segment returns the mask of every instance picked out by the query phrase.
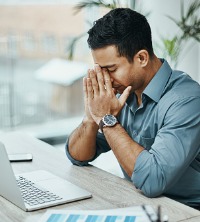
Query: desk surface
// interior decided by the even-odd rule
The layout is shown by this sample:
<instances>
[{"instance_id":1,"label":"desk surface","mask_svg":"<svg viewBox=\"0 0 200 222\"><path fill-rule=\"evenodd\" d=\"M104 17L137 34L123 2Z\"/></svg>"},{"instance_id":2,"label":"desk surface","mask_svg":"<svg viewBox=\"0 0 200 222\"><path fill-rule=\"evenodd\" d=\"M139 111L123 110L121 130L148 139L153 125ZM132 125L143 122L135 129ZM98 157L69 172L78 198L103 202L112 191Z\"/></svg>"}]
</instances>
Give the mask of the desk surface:
<instances>
[{"instance_id":1,"label":"desk surface","mask_svg":"<svg viewBox=\"0 0 200 222\"><path fill-rule=\"evenodd\" d=\"M31 152L33 155L33 162L16 163L12 163L12 166L15 173L22 173L41 169L49 171L87 190L93 194L93 197L89 199L78 201L51 208L52 209L71 209L90 210L119 208L143 204L152 205L156 210L158 205L161 205L163 214L167 214L169 217L169 221L186 221L191 222L200 221L200 212L168 198L167 197L151 198L147 198L142 194L128 181L92 166L88 167L80 167L72 165L68 160L63 152L57 150L53 147L39 140L27 135L19 133L7 133L3 134L0 134L0 139L5 145L8 153L21 152ZM0 215L1 221L8 222L37 222L39 219L47 209L40 210L32 212L25 212L0 196Z\"/></svg>"}]
</instances>

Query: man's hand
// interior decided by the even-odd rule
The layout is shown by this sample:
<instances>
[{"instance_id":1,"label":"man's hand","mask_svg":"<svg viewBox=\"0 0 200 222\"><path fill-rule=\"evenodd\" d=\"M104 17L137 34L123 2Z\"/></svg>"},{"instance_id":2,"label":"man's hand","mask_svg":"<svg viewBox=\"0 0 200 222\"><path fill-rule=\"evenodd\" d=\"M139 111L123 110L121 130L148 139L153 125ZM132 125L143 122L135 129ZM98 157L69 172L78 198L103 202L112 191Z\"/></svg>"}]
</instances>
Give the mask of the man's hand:
<instances>
[{"instance_id":1,"label":"man's hand","mask_svg":"<svg viewBox=\"0 0 200 222\"><path fill-rule=\"evenodd\" d=\"M94 121L98 124L103 116L107 114L111 114L117 116L123 107L130 93L131 87L129 86L125 89L123 93L118 100L112 87L112 84L109 73L108 73L107 69L101 69L99 65L95 64L95 70L89 70L89 77L85 81L86 86L85 87L87 98L88 109L90 114Z\"/></svg>"},{"instance_id":2,"label":"man's hand","mask_svg":"<svg viewBox=\"0 0 200 222\"><path fill-rule=\"evenodd\" d=\"M85 116L84 118L86 121L95 122L90 113L88 106L88 94L87 83L87 79L90 78L90 70L88 70L88 72L87 77L84 77L83 80L83 84L84 100Z\"/></svg>"}]
</instances>

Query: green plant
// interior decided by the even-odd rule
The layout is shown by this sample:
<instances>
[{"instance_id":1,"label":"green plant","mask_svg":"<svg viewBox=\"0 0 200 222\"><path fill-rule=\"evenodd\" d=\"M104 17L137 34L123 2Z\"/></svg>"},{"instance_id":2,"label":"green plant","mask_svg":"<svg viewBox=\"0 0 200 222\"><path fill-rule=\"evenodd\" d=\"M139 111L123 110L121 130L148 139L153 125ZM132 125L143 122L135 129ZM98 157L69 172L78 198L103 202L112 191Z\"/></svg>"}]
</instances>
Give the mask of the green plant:
<instances>
[{"instance_id":1,"label":"green plant","mask_svg":"<svg viewBox=\"0 0 200 222\"><path fill-rule=\"evenodd\" d=\"M68 54L67 57L68 60L73 60L75 50L77 42L83 37L87 34L86 33L82 33L82 34L73 38L72 39L69 44L69 45L67 49Z\"/></svg>"},{"instance_id":2,"label":"green plant","mask_svg":"<svg viewBox=\"0 0 200 222\"><path fill-rule=\"evenodd\" d=\"M200 1L198 0L196 0L190 4L185 14L184 5L183 0L181 3L181 17L180 21L177 20L170 16L166 16L170 19L175 22L176 25L182 30L182 34L179 38L184 40L189 38L193 38L197 41L200 42Z\"/></svg>"},{"instance_id":3,"label":"green plant","mask_svg":"<svg viewBox=\"0 0 200 222\"><path fill-rule=\"evenodd\" d=\"M86 8L98 7L110 9L110 10L121 6L120 0L112 0L109 4L108 1L100 0L85 0L87 1L82 1L77 4L74 8L74 13L75 15L82 10ZM67 54L68 52L67 59L69 60L73 60L74 55L77 42L87 34L88 33L83 33L78 36L75 37L71 40L67 49ZM90 23L88 20L87 23ZM89 25L92 26L92 24Z\"/></svg>"},{"instance_id":4,"label":"green plant","mask_svg":"<svg viewBox=\"0 0 200 222\"><path fill-rule=\"evenodd\" d=\"M166 16L171 20L178 26L179 30L177 34L170 38L162 37L161 38L161 42L160 44L156 44L156 48L158 52L159 55L164 57L165 58L176 68L184 48L188 45L188 41L191 39L196 40L194 41L200 42L200 16L199 12L200 8L200 4L199 0L196 0L191 3L187 9L186 13L185 10L184 2L182 1L180 6L181 10L181 16L180 20L178 20L168 15Z\"/></svg>"},{"instance_id":5,"label":"green plant","mask_svg":"<svg viewBox=\"0 0 200 222\"><path fill-rule=\"evenodd\" d=\"M90 8L94 7L110 9L111 10L120 7L129 7L133 9L136 9L137 7L137 11L142 11L142 9L137 5L135 0L131 0L127 1L121 0L86 0L78 3L74 8L75 13L73 14L76 14L82 10L86 8ZM77 42L87 34L88 33L83 33L78 36L74 37L69 44L67 51L68 54L67 59L72 60L73 60L75 50ZM149 16L150 12L146 12L145 15L145 16ZM88 21L87 21L90 25L91 26L93 25ZM123 1L123 5L122 3Z\"/></svg>"},{"instance_id":6,"label":"green plant","mask_svg":"<svg viewBox=\"0 0 200 222\"><path fill-rule=\"evenodd\" d=\"M97 7L101 7L110 9L114 9L118 7L120 7L120 2L119 0L115 1L117 0L112 0L111 3L107 3L107 1L99 0L89 0L87 1L83 1L78 3L75 7L75 14L82 10L82 9L86 8Z\"/></svg>"},{"instance_id":7,"label":"green plant","mask_svg":"<svg viewBox=\"0 0 200 222\"><path fill-rule=\"evenodd\" d=\"M179 62L180 56L183 50L187 44L189 39L193 39L198 42L200 42L200 21L199 14L200 4L199 0L195 0L188 6L186 13L184 3L182 0L180 7L181 9L181 18L178 20L168 15L166 16L177 25L179 29L178 33L170 38L168 38L161 36L160 38L161 42L155 44L156 51L158 55L167 59L175 68ZM134 0L126 1L125 5L123 0L85 0L78 3L74 8L76 14L82 10L86 8L98 7L101 8L113 9L119 7L129 7L136 10L141 12L143 10L137 6L140 5L135 3L138 1ZM88 33L82 33L82 34L73 38L69 44L67 50L68 54L67 58L71 60L73 59L75 49L78 41ZM150 16L150 12L146 13L142 13L146 16ZM123 5L122 6L122 1L123 1Z\"/></svg>"}]
</instances>

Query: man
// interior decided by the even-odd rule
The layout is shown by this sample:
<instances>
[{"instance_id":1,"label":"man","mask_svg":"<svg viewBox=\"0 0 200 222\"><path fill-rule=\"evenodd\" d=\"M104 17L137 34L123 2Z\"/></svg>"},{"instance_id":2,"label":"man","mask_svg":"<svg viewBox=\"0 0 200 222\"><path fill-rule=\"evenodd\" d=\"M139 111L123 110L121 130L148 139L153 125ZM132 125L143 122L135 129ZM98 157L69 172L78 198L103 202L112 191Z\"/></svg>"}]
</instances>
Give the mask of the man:
<instances>
[{"instance_id":1,"label":"man","mask_svg":"<svg viewBox=\"0 0 200 222\"><path fill-rule=\"evenodd\" d=\"M94 69L88 70L88 74L83 81L85 105L85 115L81 124L69 137L66 148L67 155L74 165L84 166L98 157L101 153L112 150L120 165L125 176L129 180L148 197L156 197L163 194L188 205L195 207L200 206L200 86L185 73L172 70L166 60L157 58L153 51L150 26L144 16L130 9L117 8L111 11L102 18L96 21L89 31L88 43L94 60Z\"/></svg>"}]
</instances>

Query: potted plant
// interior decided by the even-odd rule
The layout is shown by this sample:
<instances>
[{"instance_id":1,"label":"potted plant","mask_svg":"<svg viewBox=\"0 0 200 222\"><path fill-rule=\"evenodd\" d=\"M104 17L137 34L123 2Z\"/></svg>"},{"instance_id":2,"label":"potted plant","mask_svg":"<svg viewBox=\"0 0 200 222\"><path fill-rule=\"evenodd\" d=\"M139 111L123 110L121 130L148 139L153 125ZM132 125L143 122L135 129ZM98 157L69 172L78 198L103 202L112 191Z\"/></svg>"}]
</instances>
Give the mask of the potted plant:
<instances>
[{"instance_id":1,"label":"potted plant","mask_svg":"<svg viewBox=\"0 0 200 222\"><path fill-rule=\"evenodd\" d=\"M160 39L160 43L155 43L155 50L159 57L163 57L167 59L174 68L176 68L180 57L183 51L189 40L193 39L198 42L200 42L200 17L198 13L200 8L200 4L199 0L194 0L189 6L185 13L184 4L183 0L181 3L181 17L178 21L172 17L167 15L167 17L171 20L178 26L179 30L177 34L170 38L168 38L161 36ZM133 9L138 11L146 16L150 16L150 12L142 13L142 9L138 7L137 1L133 0L127 2L122 4L122 0L113 0L109 1L103 0L86 0L80 2L74 7L75 11L75 14L86 8L98 7L110 9L110 10L119 7L129 7ZM68 54L68 59L71 60L73 59L74 53L75 48L78 41L88 33L82 33L82 34L73 38L69 45L67 50Z\"/></svg>"}]
</instances>

